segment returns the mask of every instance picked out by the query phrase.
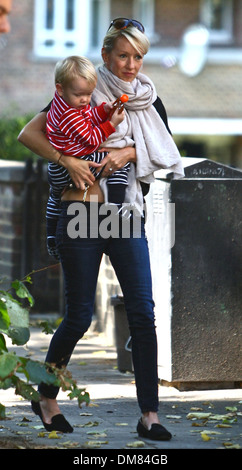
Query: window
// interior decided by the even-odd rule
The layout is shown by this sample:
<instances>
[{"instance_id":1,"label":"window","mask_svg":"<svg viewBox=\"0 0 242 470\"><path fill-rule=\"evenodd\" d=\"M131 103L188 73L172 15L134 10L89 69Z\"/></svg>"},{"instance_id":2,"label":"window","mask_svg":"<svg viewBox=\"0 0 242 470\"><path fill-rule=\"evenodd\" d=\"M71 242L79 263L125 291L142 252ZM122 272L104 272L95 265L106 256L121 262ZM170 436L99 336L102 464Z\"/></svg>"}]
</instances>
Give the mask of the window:
<instances>
[{"instance_id":1,"label":"window","mask_svg":"<svg viewBox=\"0 0 242 470\"><path fill-rule=\"evenodd\" d=\"M155 0L134 0L133 11L133 18L135 18L139 20L145 27L145 31L151 43L151 44L155 44L159 39L159 35L155 33L154 29L155 21Z\"/></svg>"},{"instance_id":2,"label":"window","mask_svg":"<svg viewBox=\"0 0 242 470\"><path fill-rule=\"evenodd\" d=\"M35 0L34 39L34 52L37 57L54 58L59 58L75 54L84 55L88 53L94 48L100 47L102 37L103 38L109 24L109 10L110 0Z\"/></svg>"},{"instance_id":3,"label":"window","mask_svg":"<svg viewBox=\"0 0 242 470\"><path fill-rule=\"evenodd\" d=\"M120 6L118 0L114 2L111 0L35 0L34 33L34 55L37 57L56 59L75 54L82 55L87 55L91 58L100 58L101 47L103 39L111 20L111 7L115 9ZM132 0L131 7L133 17L139 19L144 25L151 44L153 44L158 40L158 36L154 33L155 13L155 0ZM117 16L126 16L125 11Z\"/></svg>"},{"instance_id":4,"label":"window","mask_svg":"<svg viewBox=\"0 0 242 470\"><path fill-rule=\"evenodd\" d=\"M202 0L201 17L201 22L209 29L210 33L210 43L227 43L232 41L233 31L233 0Z\"/></svg>"}]
</instances>

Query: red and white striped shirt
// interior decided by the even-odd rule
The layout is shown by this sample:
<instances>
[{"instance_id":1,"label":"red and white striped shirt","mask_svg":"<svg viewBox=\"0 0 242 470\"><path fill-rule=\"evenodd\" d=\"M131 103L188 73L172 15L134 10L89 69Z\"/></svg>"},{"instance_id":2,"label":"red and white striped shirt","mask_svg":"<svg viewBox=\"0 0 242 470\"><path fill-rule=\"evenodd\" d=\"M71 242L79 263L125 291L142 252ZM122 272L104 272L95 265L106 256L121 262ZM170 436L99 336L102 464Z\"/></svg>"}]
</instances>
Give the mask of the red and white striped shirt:
<instances>
[{"instance_id":1,"label":"red and white striped shirt","mask_svg":"<svg viewBox=\"0 0 242 470\"><path fill-rule=\"evenodd\" d=\"M92 108L88 105L81 109L71 108L56 92L52 102L51 107L47 115L46 131L47 137L52 145L66 155L75 156L83 156L91 153L98 149L101 143L105 141L111 134L115 132L115 129L108 119L108 117L104 109L104 102L99 106Z\"/></svg>"}]
</instances>

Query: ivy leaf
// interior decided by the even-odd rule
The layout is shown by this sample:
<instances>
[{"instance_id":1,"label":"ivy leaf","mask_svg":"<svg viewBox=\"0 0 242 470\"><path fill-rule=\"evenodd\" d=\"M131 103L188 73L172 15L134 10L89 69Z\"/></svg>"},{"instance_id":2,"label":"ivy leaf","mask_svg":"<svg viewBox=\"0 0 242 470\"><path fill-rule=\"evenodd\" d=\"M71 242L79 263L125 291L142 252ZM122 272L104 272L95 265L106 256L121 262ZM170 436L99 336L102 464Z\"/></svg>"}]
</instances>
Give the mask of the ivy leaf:
<instances>
[{"instance_id":1,"label":"ivy leaf","mask_svg":"<svg viewBox=\"0 0 242 470\"><path fill-rule=\"evenodd\" d=\"M0 351L4 351L7 352L8 350L6 346L6 344L4 336L1 334L0 335Z\"/></svg>"},{"instance_id":2,"label":"ivy leaf","mask_svg":"<svg viewBox=\"0 0 242 470\"><path fill-rule=\"evenodd\" d=\"M39 384L43 382L48 385L55 384L55 385L59 384L57 377L52 373L48 372L45 365L37 361L29 360L28 361L25 367L25 373L28 379L35 384Z\"/></svg>"},{"instance_id":3,"label":"ivy leaf","mask_svg":"<svg viewBox=\"0 0 242 470\"><path fill-rule=\"evenodd\" d=\"M15 280L11 285L14 290L15 290L17 296L22 299L27 298L31 307L34 305L34 300L32 296L27 288L23 282L18 280ZM27 279L26 280L27 282L31 282Z\"/></svg>"},{"instance_id":4,"label":"ivy leaf","mask_svg":"<svg viewBox=\"0 0 242 470\"><path fill-rule=\"evenodd\" d=\"M4 298L0 298L0 330L4 332L6 332L7 331L10 324L10 319L7 308L5 299Z\"/></svg>"},{"instance_id":5,"label":"ivy leaf","mask_svg":"<svg viewBox=\"0 0 242 470\"><path fill-rule=\"evenodd\" d=\"M68 394L69 398L72 399L77 398L79 408L81 408L83 403L87 403L85 404L88 405L90 401L90 397L88 392L85 391L85 389L79 389L78 387L74 387L72 391Z\"/></svg>"},{"instance_id":6,"label":"ivy leaf","mask_svg":"<svg viewBox=\"0 0 242 470\"><path fill-rule=\"evenodd\" d=\"M29 315L28 310L22 307L17 301L13 300L8 296L5 299L5 303L10 320L9 330L5 331L12 340L13 344L22 345L26 344L29 339L30 335L29 328Z\"/></svg>"},{"instance_id":7,"label":"ivy leaf","mask_svg":"<svg viewBox=\"0 0 242 470\"><path fill-rule=\"evenodd\" d=\"M33 400L34 401L39 401L39 394L32 386L32 385L26 383L17 377L14 377L15 385L15 392L17 395L21 395L24 398L29 401Z\"/></svg>"},{"instance_id":8,"label":"ivy leaf","mask_svg":"<svg viewBox=\"0 0 242 470\"><path fill-rule=\"evenodd\" d=\"M51 326L48 321L42 321L40 324L41 327L43 328L42 331L44 333L47 335L48 334L53 334L54 332L53 328Z\"/></svg>"},{"instance_id":9,"label":"ivy leaf","mask_svg":"<svg viewBox=\"0 0 242 470\"><path fill-rule=\"evenodd\" d=\"M0 379L4 380L5 379L9 376L14 373L18 363L18 358L15 354L11 353L5 353L1 355L0 356Z\"/></svg>"}]
</instances>

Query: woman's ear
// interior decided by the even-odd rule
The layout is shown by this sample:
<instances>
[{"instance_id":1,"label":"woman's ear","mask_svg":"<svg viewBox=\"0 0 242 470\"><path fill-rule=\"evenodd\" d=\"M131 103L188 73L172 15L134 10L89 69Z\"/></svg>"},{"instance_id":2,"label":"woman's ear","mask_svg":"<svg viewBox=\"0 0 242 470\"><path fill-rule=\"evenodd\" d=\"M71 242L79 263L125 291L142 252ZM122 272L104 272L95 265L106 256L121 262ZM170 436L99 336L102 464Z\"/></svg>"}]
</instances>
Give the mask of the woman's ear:
<instances>
[{"instance_id":1,"label":"woman's ear","mask_svg":"<svg viewBox=\"0 0 242 470\"><path fill-rule=\"evenodd\" d=\"M101 52L102 58L105 64L107 64L108 60L108 55L105 49L106 48L102 48Z\"/></svg>"}]
</instances>

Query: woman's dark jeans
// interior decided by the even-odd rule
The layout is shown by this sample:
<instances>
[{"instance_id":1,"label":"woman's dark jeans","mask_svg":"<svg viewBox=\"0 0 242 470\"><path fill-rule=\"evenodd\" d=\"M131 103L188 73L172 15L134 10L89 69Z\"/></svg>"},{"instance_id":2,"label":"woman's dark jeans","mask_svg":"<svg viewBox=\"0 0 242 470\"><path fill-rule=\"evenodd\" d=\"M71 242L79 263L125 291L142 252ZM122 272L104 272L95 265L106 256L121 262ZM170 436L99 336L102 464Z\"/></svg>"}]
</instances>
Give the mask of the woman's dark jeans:
<instances>
[{"instance_id":1,"label":"woman's dark jeans","mask_svg":"<svg viewBox=\"0 0 242 470\"><path fill-rule=\"evenodd\" d=\"M144 217L138 217L141 225L141 234L137 236L137 229L132 229L130 237L114 236L103 238L102 233L94 236L96 219L95 215L100 208L101 204L87 202L74 204L84 209L82 218L73 218L73 215L67 215L68 208L74 202L63 202L57 229L57 244L60 255L64 276L66 307L65 317L52 338L45 362L55 364L59 367L67 365L76 344L82 337L91 324L94 306L95 294L99 268L103 253L108 255L118 278L123 294L132 340L132 354L137 391L138 402L142 412L158 410L157 344L154 320L154 304L152 296L152 288L148 248L144 225ZM59 390L57 387L41 384L39 388L40 393L49 398L56 398ZM86 224L89 237L79 238L73 238L73 228L85 230ZM98 215L98 228L105 220L106 215ZM92 237L89 232L90 219L95 222L92 228ZM119 229L121 235L123 217L119 216ZM90 216L91 204L96 204L94 214ZM71 226L67 224L71 221L77 223ZM129 220L134 221L133 216Z\"/></svg>"}]
</instances>

